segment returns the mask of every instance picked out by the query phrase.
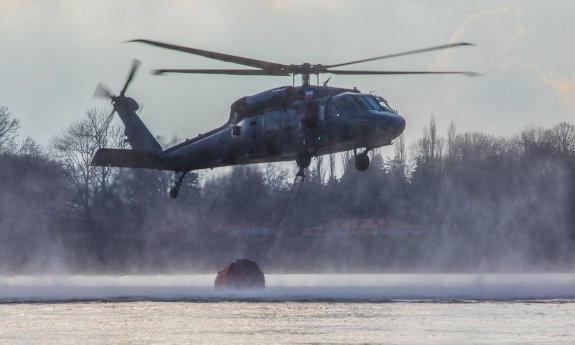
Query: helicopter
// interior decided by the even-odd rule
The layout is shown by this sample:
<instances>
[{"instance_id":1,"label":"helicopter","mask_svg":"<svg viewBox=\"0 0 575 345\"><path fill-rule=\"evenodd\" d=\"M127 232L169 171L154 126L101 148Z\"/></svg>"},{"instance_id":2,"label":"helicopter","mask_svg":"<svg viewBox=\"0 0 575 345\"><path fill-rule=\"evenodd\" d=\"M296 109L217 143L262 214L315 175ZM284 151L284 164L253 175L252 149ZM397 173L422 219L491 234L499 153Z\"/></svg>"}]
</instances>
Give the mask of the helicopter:
<instances>
[{"instance_id":1,"label":"helicopter","mask_svg":"<svg viewBox=\"0 0 575 345\"><path fill-rule=\"evenodd\" d=\"M109 119L117 112L125 127L124 133L131 149L99 148L90 165L101 166L143 168L174 171L175 181L168 194L176 199L187 172L195 170L243 164L295 161L298 167L296 178L304 176L304 169L308 168L313 157L333 153L353 150L356 170L363 171L368 169L370 160L367 152L382 146L391 145L393 140L402 134L406 125L405 119L381 96L371 93L362 93L355 87L351 89L327 86L329 79L319 86L319 74L349 75L457 74L475 77L479 73L463 71L405 71L351 70L333 69L343 66L431 51L473 45L467 42L460 42L330 65L304 63L288 65L143 39L136 39L130 41L250 67L242 69L159 69L151 72L156 75L171 73L242 75L247 76L292 76L292 85L279 87L241 98L231 104L228 122L219 127L168 148L163 149L137 114L140 105L133 99L124 94L132 81L140 64L139 60L134 60L126 82L118 95L114 95L100 83L93 95L110 99L113 106ZM295 75L302 75L302 85L295 86ZM318 85L309 84L311 75L317 75Z\"/></svg>"}]
</instances>

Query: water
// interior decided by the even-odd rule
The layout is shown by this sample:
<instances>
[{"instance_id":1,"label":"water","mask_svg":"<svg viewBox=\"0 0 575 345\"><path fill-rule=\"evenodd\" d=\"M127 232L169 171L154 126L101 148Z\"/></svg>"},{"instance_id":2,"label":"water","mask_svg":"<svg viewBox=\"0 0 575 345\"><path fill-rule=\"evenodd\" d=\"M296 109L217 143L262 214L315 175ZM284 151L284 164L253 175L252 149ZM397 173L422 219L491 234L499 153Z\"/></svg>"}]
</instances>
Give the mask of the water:
<instances>
[{"instance_id":1,"label":"water","mask_svg":"<svg viewBox=\"0 0 575 345\"><path fill-rule=\"evenodd\" d=\"M3 277L0 283L0 344L277 344L575 344L575 274L560 274L514 275L279 275L267 277L268 289L257 291L215 292L212 287L214 275L146 276L125 276L121 277L85 276Z\"/></svg>"}]
</instances>

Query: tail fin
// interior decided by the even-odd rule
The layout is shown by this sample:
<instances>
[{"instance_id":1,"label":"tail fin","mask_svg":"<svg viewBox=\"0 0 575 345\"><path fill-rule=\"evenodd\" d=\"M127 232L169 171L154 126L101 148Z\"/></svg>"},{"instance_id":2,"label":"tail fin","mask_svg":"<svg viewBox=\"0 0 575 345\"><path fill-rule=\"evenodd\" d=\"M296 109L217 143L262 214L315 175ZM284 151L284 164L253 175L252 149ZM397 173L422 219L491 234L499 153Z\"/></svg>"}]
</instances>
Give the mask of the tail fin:
<instances>
[{"instance_id":1,"label":"tail fin","mask_svg":"<svg viewBox=\"0 0 575 345\"><path fill-rule=\"evenodd\" d=\"M112 98L114 109L117 112L125 127L125 134L132 149L115 149L101 148L97 151L92 160L91 165L96 166L130 167L135 168L166 169L164 161L161 157L162 148L136 113L139 106L134 99L121 95Z\"/></svg>"},{"instance_id":2,"label":"tail fin","mask_svg":"<svg viewBox=\"0 0 575 345\"><path fill-rule=\"evenodd\" d=\"M162 151L162 147L160 145L135 112L140 107L135 100L131 98L122 96L119 96L114 99L114 108L117 112L125 127L125 134L130 145L134 150L138 150L158 153Z\"/></svg>"},{"instance_id":3,"label":"tail fin","mask_svg":"<svg viewBox=\"0 0 575 345\"><path fill-rule=\"evenodd\" d=\"M137 71L140 64L140 60L133 60L130 72L123 88L118 96L114 96L109 90L100 83L95 91L94 96L106 98L111 100L115 110L110 115L110 120L114 112L117 112L125 126L125 134L132 149L157 153L161 152L162 148L147 128L140 119L136 112L139 106L135 100L125 96L125 92L132 81Z\"/></svg>"}]
</instances>

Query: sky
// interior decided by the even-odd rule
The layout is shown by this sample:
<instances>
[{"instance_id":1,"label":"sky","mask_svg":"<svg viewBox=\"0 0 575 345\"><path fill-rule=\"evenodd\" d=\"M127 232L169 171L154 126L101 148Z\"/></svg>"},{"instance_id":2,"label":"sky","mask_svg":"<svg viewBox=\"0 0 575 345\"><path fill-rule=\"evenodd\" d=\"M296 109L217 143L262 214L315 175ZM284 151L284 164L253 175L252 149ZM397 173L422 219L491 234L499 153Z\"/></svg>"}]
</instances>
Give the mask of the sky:
<instances>
[{"instance_id":1,"label":"sky","mask_svg":"<svg viewBox=\"0 0 575 345\"><path fill-rule=\"evenodd\" d=\"M43 146L92 108L113 109L109 103L91 96L100 81L117 93L122 88L133 58L142 60L141 69L126 93L144 106L140 116L153 133L168 138L189 138L227 122L230 106L236 99L282 85L291 85L292 77L193 75L152 76L149 71L158 68L237 68L241 66L125 41L142 38L287 64L312 63L333 64L460 41L471 42L475 45L348 66L353 69L418 70L463 70L479 72L481 77L447 76L333 76L329 86L357 87L364 92L374 91L388 100L407 121L406 136L408 143L419 138L433 113L441 134L445 135L449 123L454 120L458 132L479 131L501 136L511 136L530 126L548 127L560 121L575 122L575 1L566 0L402 1L366 0L246 0L242 1L206 0L97 0L0 0L0 106L7 106L10 112L21 121L20 137L30 136ZM321 83L331 75L321 75Z\"/></svg>"}]
</instances>

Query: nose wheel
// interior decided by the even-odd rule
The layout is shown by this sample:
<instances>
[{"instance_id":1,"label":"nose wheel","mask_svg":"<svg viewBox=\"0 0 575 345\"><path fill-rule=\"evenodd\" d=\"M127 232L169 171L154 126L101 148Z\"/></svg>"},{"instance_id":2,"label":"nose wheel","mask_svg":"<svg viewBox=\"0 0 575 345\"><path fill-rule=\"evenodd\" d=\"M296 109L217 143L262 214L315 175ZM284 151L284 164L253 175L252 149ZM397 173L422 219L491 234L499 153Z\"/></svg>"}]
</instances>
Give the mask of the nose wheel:
<instances>
[{"instance_id":1,"label":"nose wheel","mask_svg":"<svg viewBox=\"0 0 575 345\"><path fill-rule=\"evenodd\" d=\"M367 149L363 152L358 154L355 149L354 151L355 159L355 166L358 171L365 171L369 168L370 160L368 154L369 149Z\"/></svg>"}]
</instances>

